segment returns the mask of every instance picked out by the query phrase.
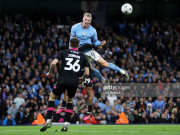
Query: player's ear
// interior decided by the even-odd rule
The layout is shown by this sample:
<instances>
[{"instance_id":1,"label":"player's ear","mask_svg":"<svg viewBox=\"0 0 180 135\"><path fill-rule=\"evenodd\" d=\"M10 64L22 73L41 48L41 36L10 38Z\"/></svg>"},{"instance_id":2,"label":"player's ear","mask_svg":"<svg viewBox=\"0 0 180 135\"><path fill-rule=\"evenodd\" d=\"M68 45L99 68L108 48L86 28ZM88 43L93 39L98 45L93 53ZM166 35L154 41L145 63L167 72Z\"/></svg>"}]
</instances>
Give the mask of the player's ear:
<instances>
[{"instance_id":1,"label":"player's ear","mask_svg":"<svg viewBox=\"0 0 180 135\"><path fill-rule=\"evenodd\" d=\"M80 45L81 44L78 44L78 49Z\"/></svg>"}]
</instances>

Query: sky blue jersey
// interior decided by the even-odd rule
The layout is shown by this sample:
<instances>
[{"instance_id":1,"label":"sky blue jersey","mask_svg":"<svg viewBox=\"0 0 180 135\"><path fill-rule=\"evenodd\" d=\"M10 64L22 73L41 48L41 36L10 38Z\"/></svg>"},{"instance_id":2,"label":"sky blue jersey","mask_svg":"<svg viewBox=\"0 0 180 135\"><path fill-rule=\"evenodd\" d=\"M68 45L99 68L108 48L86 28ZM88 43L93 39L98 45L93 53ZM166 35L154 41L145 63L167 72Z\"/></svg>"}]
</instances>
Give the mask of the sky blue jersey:
<instances>
[{"instance_id":1,"label":"sky blue jersey","mask_svg":"<svg viewBox=\"0 0 180 135\"><path fill-rule=\"evenodd\" d=\"M72 26L71 31L70 40L74 37L78 38L80 43L80 47L81 46L85 44L93 44L97 46L100 46L101 44L102 43L98 40L97 35L96 29L91 26L91 25L87 28L83 28L81 23L82 22L78 23Z\"/></svg>"}]
</instances>

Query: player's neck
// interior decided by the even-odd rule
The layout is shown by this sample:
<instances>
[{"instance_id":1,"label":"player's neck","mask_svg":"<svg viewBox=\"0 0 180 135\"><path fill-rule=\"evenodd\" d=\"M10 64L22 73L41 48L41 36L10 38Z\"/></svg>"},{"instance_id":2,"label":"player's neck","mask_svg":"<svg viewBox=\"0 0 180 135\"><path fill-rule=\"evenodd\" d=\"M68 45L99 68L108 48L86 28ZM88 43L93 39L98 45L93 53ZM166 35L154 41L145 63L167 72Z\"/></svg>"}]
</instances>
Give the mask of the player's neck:
<instances>
[{"instance_id":1,"label":"player's neck","mask_svg":"<svg viewBox=\"0 0 180 135\"><path fill-rule=\"evenodd\" d=\"M86 26L82 23L81 24L82 28L86 29L89 28L90 24Z\"/></svg>"}]
</instances>

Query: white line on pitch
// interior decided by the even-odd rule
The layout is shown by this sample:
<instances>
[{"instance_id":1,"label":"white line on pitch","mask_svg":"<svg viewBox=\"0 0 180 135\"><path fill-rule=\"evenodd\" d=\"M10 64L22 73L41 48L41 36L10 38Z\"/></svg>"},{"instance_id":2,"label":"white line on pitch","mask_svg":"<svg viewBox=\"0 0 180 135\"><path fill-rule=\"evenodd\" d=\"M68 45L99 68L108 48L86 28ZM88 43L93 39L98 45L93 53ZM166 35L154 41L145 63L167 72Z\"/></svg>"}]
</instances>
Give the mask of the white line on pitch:
<instances>
[{"instance_id":1,"label":"white line on pitch","mask_svg":"<svg viewBox=\"0 0 180 135\"><path fill-rule=\"evenodd\" d=\"M138 131L98 131L100 130L96 131L92 131L94 130L89 131L83 130L68 130L71 132L93 132L91 133L96 132L106 132L113 133L117 132L130 133L141 133ZM149 133L156 134L170 134L168 133L175 134L180 134L180 132L166 132L164 131L160 132L162 131L158 131L156 132L150 132ZM32 132L33 131L38 132L36 131L41 132L38 130L0 130L0 132L3 131L23 131L21 132L27 131L31 131ZM143 132L143 134L145 134L149 132L144 132ZM49 131L56 131L54 130L46 130ZM59 129L58 131L60 131Z\"/></svg>"}]
</instances>

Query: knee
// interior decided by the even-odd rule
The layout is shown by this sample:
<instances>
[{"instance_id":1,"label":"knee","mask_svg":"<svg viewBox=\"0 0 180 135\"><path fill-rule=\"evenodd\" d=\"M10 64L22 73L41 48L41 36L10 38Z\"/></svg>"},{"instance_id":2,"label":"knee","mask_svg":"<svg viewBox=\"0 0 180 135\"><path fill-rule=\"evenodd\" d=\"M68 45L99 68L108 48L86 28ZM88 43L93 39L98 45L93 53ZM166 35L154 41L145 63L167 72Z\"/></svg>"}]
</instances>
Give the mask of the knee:
<instances>
[{"instance_id":1,"label":"knee","mask_svg":"<svg viewBox=\"0 0 180 135\"><path fill-rule=\"evenodd\" d=\"M103 62L101 65L107 68L109 67L109 63L107 62Z\"/></svg>"},{"instance_id":2,"label":"knee","mask_svg":"<svg viewBox=\"0 0 180 135\"><path fill-rule=\"evenodd\" d=\"M55 98L53 97L49 97L49 101L55 101Z\"/></svg>"},{"instance_id":3,"label":"knee","mask_svg":"<svg viewBox=\"0 0 180 135\"><path fill-rule=\"evenodd\" d=\"M55 101L56 99L56 94L55 96L52 92L49 97L49 101Z\"/></svg>"},{"instance_id":4,"label":"knee","mask_svg":"<svg viewBox=\"0 0 180 135\"><path fill-rule=\"evenodd\" d=\"M89 95L90 98L94 97L93 96L93 94L91 90L88 95Z\"/></svg>"},{"instance_id":5,"label":"knee","mask_svg":"<svg viewBox=\"0 0 180 135\"><path fill-rule=\"evenodd\" d=\"M68 98L70 99L66 102L68 103L72 103L72 98Z\"/></svg>"}]
</instances>

